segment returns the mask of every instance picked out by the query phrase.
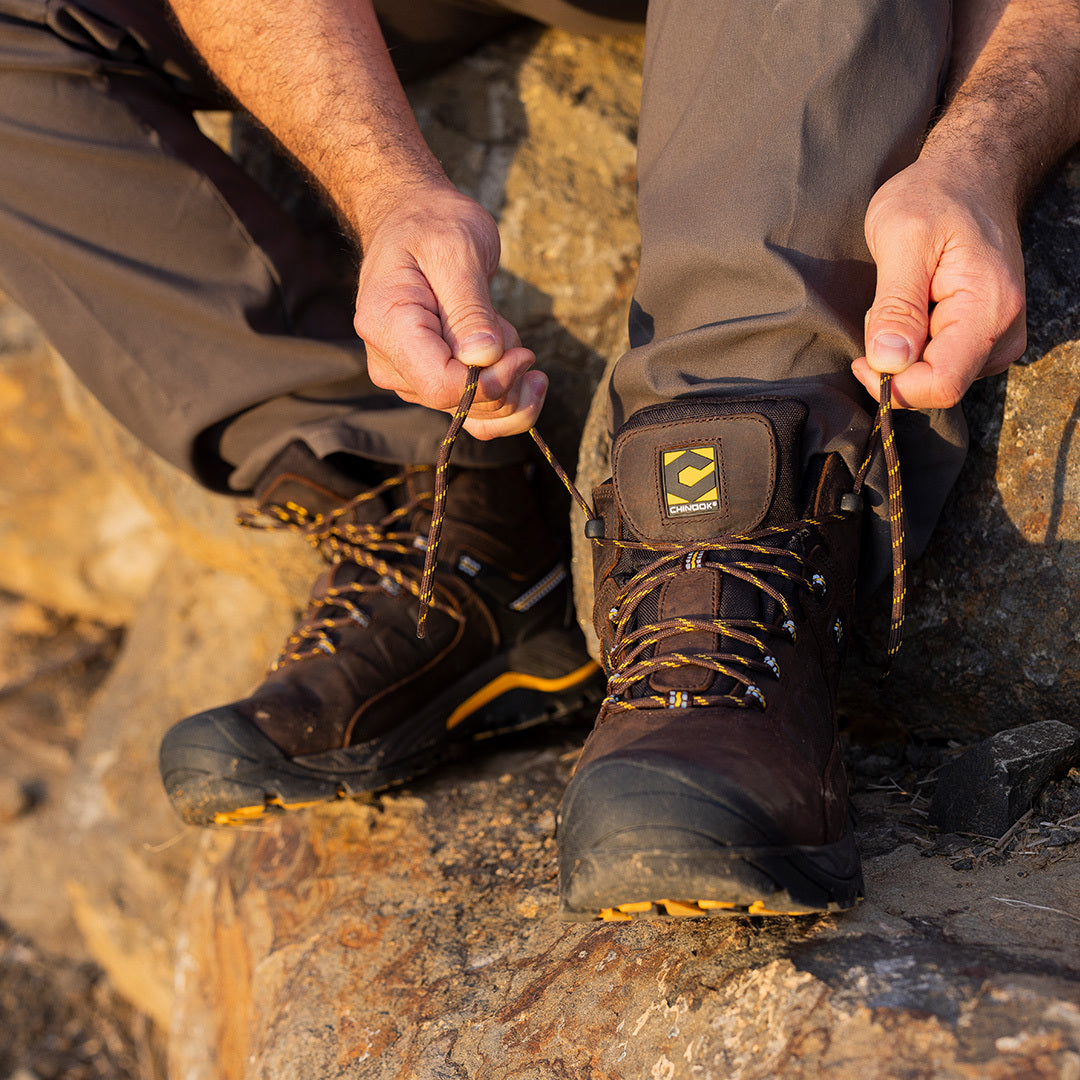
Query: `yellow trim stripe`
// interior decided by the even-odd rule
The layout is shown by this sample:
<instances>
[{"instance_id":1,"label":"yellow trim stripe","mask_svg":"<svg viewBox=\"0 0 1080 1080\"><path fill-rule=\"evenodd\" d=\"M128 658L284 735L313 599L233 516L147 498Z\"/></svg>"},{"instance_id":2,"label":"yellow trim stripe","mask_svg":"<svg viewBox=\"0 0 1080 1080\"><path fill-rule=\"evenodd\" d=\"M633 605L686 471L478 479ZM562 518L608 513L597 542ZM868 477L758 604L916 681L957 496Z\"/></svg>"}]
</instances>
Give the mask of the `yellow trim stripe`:
<instances>
[{"instance_id":1,"label":"yellow trim stripe","mask_svg":"<svg viewBox=\"0 0 1080 1080\"><path fill-rule=\"evenodd\" d=\"M474 712L510 690L522 688L554 693L571 687L580 682L599 669L597 664L591 660L570 674L559 678L544 678L516 672L505 672L473 694L458 706L446 721L446 730L451 730Z\"/></svg>"}]
</instances>

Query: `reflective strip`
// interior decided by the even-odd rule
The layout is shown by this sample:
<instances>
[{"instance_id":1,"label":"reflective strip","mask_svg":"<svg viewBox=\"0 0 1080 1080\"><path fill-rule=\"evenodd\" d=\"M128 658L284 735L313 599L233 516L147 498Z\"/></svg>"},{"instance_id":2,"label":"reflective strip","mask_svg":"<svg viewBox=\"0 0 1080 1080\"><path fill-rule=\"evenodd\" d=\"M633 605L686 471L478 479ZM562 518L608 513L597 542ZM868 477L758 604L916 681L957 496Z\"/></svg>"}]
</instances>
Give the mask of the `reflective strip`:
<instances>
[{"instance_id":1,"label":"reflective strip","mask_svg":"<svg viewBox=\"0 0 1080 1080\"><path fill-rule=\"evenodd\" d=\"M567 578L567 570L563 564L559 564L548 574L519 597L509 604L510 609L516 612L523 612L528 610L552 591Z\"/></svg>"}]
</instances>

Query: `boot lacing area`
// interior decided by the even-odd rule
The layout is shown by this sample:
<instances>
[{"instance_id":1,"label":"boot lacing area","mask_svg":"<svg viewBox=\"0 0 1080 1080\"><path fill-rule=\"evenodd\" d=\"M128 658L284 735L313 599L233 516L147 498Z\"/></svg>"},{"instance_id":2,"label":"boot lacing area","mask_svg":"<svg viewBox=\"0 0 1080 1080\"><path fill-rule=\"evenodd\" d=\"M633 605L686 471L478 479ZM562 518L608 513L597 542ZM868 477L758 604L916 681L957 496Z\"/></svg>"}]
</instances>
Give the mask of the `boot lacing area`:
<instances>
[{"instance_id":1,"label":"boot lacing area","mask_svg":"<svg viewBox=\"0 0 1080 1080\"><path fill-rule=\"evenodd\" d=\"M363 603L364 595L380 591L396 595L404 590L419 599L422 591L418 557L428 546L428 536L404 526L419 511L431 510L434 490L418 491L376 522L356 522L349 519L356 508L380 499L423 474L434 476L431 466L410 466L323 515L291 501L281 505L273 504L239 514L238 523L244 527L298 533L333 565L350 562L370 570L373 576L359 581L331 586L323 595L312 598L302 620L290 635L269 670L276 671L287 664L322 653L332 655L337 651L336 632L348 626L367 627L371 618ZM433 596L433 582L429 582L427 604L460 621L464 616Z\"/></svg>"},{"instance_id":2,"label":"boot lacing area","mask_svg":"<svg viewBox=\"0 0 1080 1080\"><path fill-rule=\"evenodd\" d=\"M769 542L821 524L820 520L804 520L784 526L687 545L661 545L616 541L598 541L625 549L663 553L632 576L609 610L614 635L607 659L609 696L606 703L612 709L705 707L721 704L764 709L768 703L757 676L782 678L779 663L766 644L768 637L783 636L795 643L798 630L790 601L766 578L776 575L822 598L828 588L824 577L799 553ZM676 617L631 628L637 609L650 594L684 572L706 566L756 587L773 600L780 612L781 622L771 623L750 619ZM687 667L703 668L734 680L735 688L727 694L708 694L674 690L662 694L626 695L656 672ZM703 631L745 644L760 655L748 656L733 652L704 653L673 651L648 655L659 644L675 637ZM836 627L838 639L844 628Z\"/></svg>"},{"instance_id":3,"label":"boot lacing area","mask_svg":"<svg viewBox=\"0 0 1080 1080\"><path fill-rule=\"evenodd\" d=\"M843 513L692 543L649 543L604 538L603 523L556 460L535 427L528 430L531 437L587 519L586 534L595 545L655 553L657 557L632 576L609 612L614 636L606 661L609 678L609 706L617 709L699 707L720 704L766 709L767 699L755 680L762 673L780 679L779 665L766 644L769 637L785 635L794 643L798 632L790 602L767 578L780 577L820 597L829 585L803 554L775 542L844 517ZM726 618L704 619L672 618L630 629L634 614L647 596L680 573L706 565L758 588L774 602L783 619L778 623ZM902 489L892 413L891 375L881 374L878 409L862 465L856 475L852 494L858 498L878 447L883 451L887 473L892 564L892 607L886 661L882 679L887 678L902 641L906 588L906 563ZM435 474L435 504L419 596L418 636L423 637L427 607L431 602L446 491L446 473L453 444L467 417L477 390L480 368L469 368L466 387L439 451ZM658 671L688 666L708 669L735 681L735 690L723 695L693 694L683 691L627 697L627 692ZM725 637L756 649L761 658L733 653L667 652L647 657L645 652L674 637L703 631ZM838 637L845 632L843 626L833 626Z\"/></svg>"}]
</instances>

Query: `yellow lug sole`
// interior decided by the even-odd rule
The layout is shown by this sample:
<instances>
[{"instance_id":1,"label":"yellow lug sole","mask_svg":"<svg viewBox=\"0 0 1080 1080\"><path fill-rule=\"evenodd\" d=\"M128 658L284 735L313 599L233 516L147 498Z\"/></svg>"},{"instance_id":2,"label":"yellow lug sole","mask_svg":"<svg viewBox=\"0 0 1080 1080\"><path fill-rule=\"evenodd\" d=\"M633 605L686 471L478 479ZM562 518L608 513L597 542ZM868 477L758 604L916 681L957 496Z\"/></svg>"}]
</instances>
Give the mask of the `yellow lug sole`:
<instances>
[{"instance_id":1,"label":"yellow lug sole","mask_svg":"<svg viewBox=\"0 0 1080 1080\"><path fill-rule=\"evenodd\" d=\"M810 909L781 911L767 907L763 901L757 900L747 905L739 905L732 902L713 900L684 900L660 899L655 901L641 901L622 904L612 908L602 908L598 914L598 919L611 922L629 921L637 917L657 915L681 918L701 917L720 912L741 915L799 915L816 913Z\"/></svg>"}]
</instances>

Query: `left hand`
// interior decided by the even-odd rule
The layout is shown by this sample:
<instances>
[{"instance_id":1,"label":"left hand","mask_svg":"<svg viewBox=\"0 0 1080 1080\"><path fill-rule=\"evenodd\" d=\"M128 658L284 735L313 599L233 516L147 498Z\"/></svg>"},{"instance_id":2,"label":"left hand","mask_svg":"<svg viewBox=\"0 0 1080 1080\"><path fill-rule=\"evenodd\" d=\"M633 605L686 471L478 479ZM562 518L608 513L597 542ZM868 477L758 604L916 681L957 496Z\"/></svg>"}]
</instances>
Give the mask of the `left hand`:
<instances>
[{"instance_id":1,"label":"left hand","mask_svg":"<svg viewBox=\"0 0 1080 1080\"><path fill-rule=\"evenodd\" d=\"M1026 344L1024 269L1015 204L989 179L953 162L924 156L884 184L870 202L865 221L866 240L878 270L875 300L866 317L865 337L867 353L852 364L854 374L873 397L878 399L880 373L892 373L893 403L905 408L948 408L958 403L974 380L1003 371L1023 354Z\"/></svg>"}]
</instances>

